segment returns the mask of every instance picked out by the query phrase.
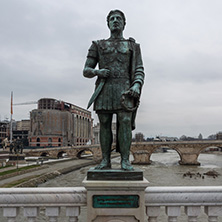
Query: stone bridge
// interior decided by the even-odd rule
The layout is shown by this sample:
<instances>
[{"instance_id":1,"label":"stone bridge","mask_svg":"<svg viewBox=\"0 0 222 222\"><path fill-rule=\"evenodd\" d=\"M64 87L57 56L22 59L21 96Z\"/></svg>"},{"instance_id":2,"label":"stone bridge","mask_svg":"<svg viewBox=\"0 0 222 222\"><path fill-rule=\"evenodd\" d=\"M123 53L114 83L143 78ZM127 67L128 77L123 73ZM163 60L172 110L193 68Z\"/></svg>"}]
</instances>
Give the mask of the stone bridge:
<instances>
[{"instance_id":1,"label":"stone bridge","mask_svg":"<svg viewBox=\"0 0 222 222\"><path fill-rule=\"evenodd\" d=\"M183 141L161 142L153 142L133 143L133 144L131 148L131 151L134 157L134 159L133 163L136 164L150 164L151 162L150 157L153 152L159 148L169 148L175 150L179 155L180 159L179 164L184 165L199 165L201 164L197 161L199 154L207 148L213 147L217 147L222 148L222 140L200 140L196 141Z\"/></svg>"},{"instance_id":2,"label":"stone bridge","mask_svg":"<svg viewBox=\"0 0 222 222\"><path fill-rule=\"evenodd\" d=\"M26 154L26 156L37 156L35 157L45 156L53 158L59 158L63 156L63 154L65 154L70 158L81 158L81 156L85 151L89 151L93 155L93 159L98 162L101 158L101 153L100 146L98 145L86 145L84 146L79 146L71 147L69 146L65 147L61 147L43 148L25 149L23 151L24 154Z\"/></svg>"},{"instance_id":3,"label":"stone bridge","mask_svg":"<svg viewBox=\"0 0 222 222\"><path fill-rule=\"evenodd\" d=\"M146 142L132 143L131 152L134 158L133 164L150 164L151 162L150 158L152 153L156 151L159 148L167 148L175 150L179 155L180 159L179 164L184 165L201 165L198 161L197 162L199 154L207 148L214 147L218 147L222 148L222 140L201 140L199 141L184 141L162 142ZM63 156L63 154L67 154L67 157L74 158L81 158L81 154L86 151L90 151L93 155L93 159L97 162L101 160L101 151L99 145L87 145L85 146L66 147L62 147L31 149L25 149L24 152L27 156L48 156L54 158L58 158ZM113 150L116 148L113 146Z\"/></svg>"}]
</instances>

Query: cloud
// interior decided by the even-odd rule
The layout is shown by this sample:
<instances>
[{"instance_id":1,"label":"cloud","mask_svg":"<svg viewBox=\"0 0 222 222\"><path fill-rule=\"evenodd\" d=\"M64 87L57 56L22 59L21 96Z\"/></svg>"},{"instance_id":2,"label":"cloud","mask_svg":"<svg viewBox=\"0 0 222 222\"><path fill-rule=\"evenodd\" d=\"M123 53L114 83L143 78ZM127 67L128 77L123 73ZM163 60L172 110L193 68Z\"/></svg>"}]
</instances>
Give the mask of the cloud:
<instances>
[{"instance_id":1,"label":"cloud","mask_svg":"<svg viewBox=\"0 0 222 222\"><path fill-rule=\"evenodd\" d=\"M95 79L88 79L81 76L88 49L92 40L108 38L109 31L106 25L106 17L109 11L116 8L123 10L126 14L127 22L124 34L126 38L133 36L141 45L146 76L146 78L137 119L137 130L143 131L146 136L161 134L173 136L179 136L183 134L194 136L201 132L206 136L221 130L221 106L220 99L222 95L221 87L222 81L222 67L221 63L222 57L222 35L221 22L222 16L220 11L222 2L218 0L211 2L207 0L185 1L179 0L141 0L139 4L136 0L123 1L115 0L111 2L100 0L73 1L69 0L60 1L26 0L2 0L0 10L1 17L0 26L2 31L0 37L0 60L1 82L0 96L1 102L0 113L2 118L9 116L10 106L10 92L14 90L14 102L36 101L43 97L50 97L64 100L85 107L94 89ZM16 106L14 114L15 119L29 118L29 112L34 106Z\"/></svg>"}]
</instances>

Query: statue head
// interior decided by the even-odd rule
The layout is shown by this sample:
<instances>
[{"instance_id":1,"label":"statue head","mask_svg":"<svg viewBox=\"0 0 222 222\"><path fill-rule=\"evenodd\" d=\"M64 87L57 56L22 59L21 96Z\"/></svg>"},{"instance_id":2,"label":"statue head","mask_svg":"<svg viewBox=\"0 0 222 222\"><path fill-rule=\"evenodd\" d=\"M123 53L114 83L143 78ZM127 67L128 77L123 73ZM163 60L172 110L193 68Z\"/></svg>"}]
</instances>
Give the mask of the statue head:
<instances>
[{"instance_id":1,"label":"statue head","mask_svg":"<svg viewBox=\"0 0 222 222\"><path fill-rule=\"evenodd\" d=\"M124 28L126 23L126 19L124 13L121 11L117 9L115 10L111 10L107 16L107 24L109 28L112 28L110 23L113 21L111 21L114 15L117 15L121 17L122 23L122 31Z\"/></svg>"}]
</instances>

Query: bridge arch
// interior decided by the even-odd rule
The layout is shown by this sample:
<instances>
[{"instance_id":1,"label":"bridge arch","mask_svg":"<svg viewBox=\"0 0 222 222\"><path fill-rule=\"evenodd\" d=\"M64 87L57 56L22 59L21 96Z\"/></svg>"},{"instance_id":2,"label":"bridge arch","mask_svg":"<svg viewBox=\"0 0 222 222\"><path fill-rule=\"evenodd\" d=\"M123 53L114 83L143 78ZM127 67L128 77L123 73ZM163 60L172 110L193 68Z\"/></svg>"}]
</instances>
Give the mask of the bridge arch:
<instances>
[{"instance_id":1,"label":"bridge arch","mask_svg":"<svg viewBox=\"0 0 222 222\"><path fill-rule=\"evenodd\" d=\"M93 151L90 149L81 149L77 154L76 156L78 156L76 157L80 159L84 157L82 156L83 154L87 154L88 151L89 156L91 153L93 157Z\"/></svg>"},{"instance_id":2,"label":"bridge arch","mask_svg":"<svg viewBox=\"0 0 222 222\"><path fill-rule=\"evenodd\" d=\"M217 151L222 151L222 146L218 145L212 145L210 146L211 145L207 146L203 147L203 148L200 153L200 154L205 151L207 151L207 149L211 150L212 152L214 148L216 152ZM217 149L219 150L216 150Z\"/></svg>"},{"instance_id":3,"label":"bridge arch","mask_svg":"<svg viewBox=\"0 0 222 222\"><path fill-rule=\"evenodd\" d=\"M179 162L182 160L182 155L180 151L180 150L177 149L168 145L160 145L155 148L153 150L150 154L150 162L152 162L152 155L155 154L158 149L162 149L163 150L162 152L164 153L171 150L176 152L177 156L177 158L175 158L175 162L176 161L179 159L178 163Z\"/></svg>"},{"instance_id":4,"label":"bridge arch","mask_svg":"<svg viewBox=\"0 0 222 222\"><path fill-rule=\"evenodd\" d=\"M39 155L42 157L48 157L49 155L49 153L47 152L43 152Z\"/></svg>"},{"instance_id":5,"label":"bridge arch","mask_svg":"<svg viewBox=\"0 0 222 222\"><path fill-rule=\"evenodd\" d=\"M67 156L67 152L63 151L59 151L61 152L58 152L57 156L58 160L60 158L63 158L66 154Z\"/></svg>"}]
</instances>

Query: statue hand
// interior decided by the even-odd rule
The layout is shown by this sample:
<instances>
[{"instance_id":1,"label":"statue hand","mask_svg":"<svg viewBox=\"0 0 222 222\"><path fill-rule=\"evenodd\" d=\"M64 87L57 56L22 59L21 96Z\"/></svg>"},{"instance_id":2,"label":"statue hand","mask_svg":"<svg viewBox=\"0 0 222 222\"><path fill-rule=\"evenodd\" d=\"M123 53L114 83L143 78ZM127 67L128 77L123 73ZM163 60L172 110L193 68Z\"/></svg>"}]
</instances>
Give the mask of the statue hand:
<instances>
[{"instance_id":1,"label":"statue hand","mask_svg":"<svg viewBox=\"0 0 222 222\"><path fill-rule=\"evenodd\" d=\"M100 70L96 70L97 77L98 76L102 78L106 78L109 77L110 73L110 70L106 69L98 69Z\"/></svg>"},{"instance_id":2,"label":"statue hand","mask_svg":"<svg viewBox=\"0 0 222 222\"><path fill-rule=\"evenodd\" d=\"M129 89L129 95L133 96L131 97L139 98L140 94L140 84L136 83Z\"/></svg>"}]
</instances>

